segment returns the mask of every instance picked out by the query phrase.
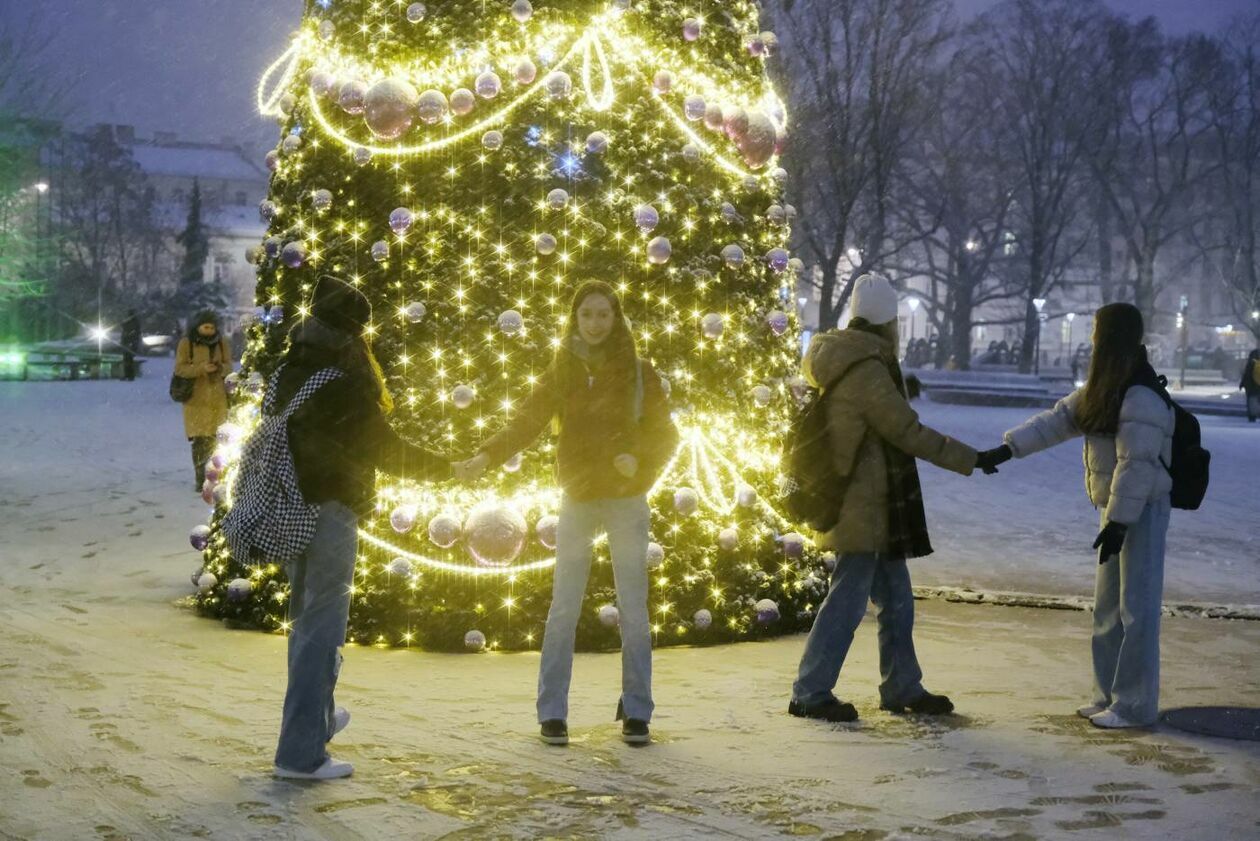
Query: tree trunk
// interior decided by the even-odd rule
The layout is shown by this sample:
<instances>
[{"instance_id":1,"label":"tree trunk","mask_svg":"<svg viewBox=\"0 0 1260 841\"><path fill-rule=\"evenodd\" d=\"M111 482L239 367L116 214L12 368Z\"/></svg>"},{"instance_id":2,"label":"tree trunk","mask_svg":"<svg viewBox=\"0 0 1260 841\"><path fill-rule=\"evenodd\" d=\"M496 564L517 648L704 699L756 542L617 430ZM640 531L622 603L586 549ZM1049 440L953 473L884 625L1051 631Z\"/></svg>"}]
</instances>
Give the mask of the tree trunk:
<instances>
[{"instance_id":1,"label":"tree trunk","mask_svg":"<svg viewBox=\"0 0 1260 841\"><path fill-rule=\"evenodd\" d=\"M1031 300L1027 300L1026 306L1023 341L1019 364L1019 372L1027 374L1033 372L1040 327L1039 315Z\"/></svg>"},{"instance_id":2,"label":"tree trunk","mask_svg":"<svg viewBox=\"0 0 1260 841\"><path fill-rule=\"evenodd\" d=\"M1115 300L1111 241L1112 235L1112 209L1100 190L1096 193L1095 212L1098 234L1099 285L1102 301L1105 305Z\"/></svg>"},{"instance_id":3,"label":"tree trunk","mask_svg":"<svg viewBox=\"0 0 1260 841\"><path fill-rule=\"evenodd\" d=\"M1136 277L1134 287L1134 303L1141 313L1148 331L1154 329L1155 309L1154 260L1154 253L1150 251L1136 256Z\"/></svg>"},{"instance_id":4,"label":"tree trunk","mask_svg":"<svg viewBox=\"0 0 1260 841\"><path fill-rule=\"evenodd\" d=\"M955 291L953 305L950 312L950 331L949 354L955 359L959 370L970 370L974 289L968 277ZM940 344L945 347L945 341Z\"/></svg>"},{"instance_id":5,"label":"tree trunk","mask_svg":"<svg viewBox=\"0 0 1260 841\"><path fill-rule=\"evenodd\" d=\"M839 309L833 303L834 292L837 280L837 269L836 260L824 259L821 266L822 278L820 289L820 297L818 321L818 331L822 332L833 328L837 321Z\"/></svg>"}]
</instances>

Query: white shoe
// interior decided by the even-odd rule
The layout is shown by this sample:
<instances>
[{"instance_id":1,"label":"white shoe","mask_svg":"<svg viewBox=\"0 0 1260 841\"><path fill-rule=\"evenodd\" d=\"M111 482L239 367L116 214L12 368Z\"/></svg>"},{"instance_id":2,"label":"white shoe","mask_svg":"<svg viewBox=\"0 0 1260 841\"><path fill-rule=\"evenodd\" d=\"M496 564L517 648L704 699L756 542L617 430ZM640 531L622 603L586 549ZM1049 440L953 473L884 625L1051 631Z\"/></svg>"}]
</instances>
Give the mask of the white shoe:
<instances>
[{"instance_id":1,"label":"white shoe","mask_svg":"<svg viewBox=\"0 0 1260 841\"><path fill-rule=\"evenodd\" d=\"M1130 721L1124 718L1112 710L1108 709L1089 717L1090 722L1097 727L1107 729L1123 729L1136 728L1148 726Z\"/></svg>"},{"instance_id":2,"label":"white shoe","mask_svg":"<svg viewBox=\"0 0 1260 841\"><path fill-rule=\"evenodd\" d=\"M350 722L351 716L348 710L343 707L336 707L334 711L334 725L332 733L333 736L345 729Z\"/></svg>"},{"instance_id":3,"label":"white shoe","mask_svg":"<svg viewBox=\"0 0 1260 841\"><path fill-rule=\"evenodd\" d=\"M300 772L285 768L278 765L274 766L274 775L281 778L301 780L328 780L347 777L353 773L353 764L328 757L321 766L310 772Z\"/></svg>"},{"instance_id":4,"label":"white shoe","mask_svg":"<svg viewBox=\"0 0 1260 841\"><path fill-rule=\"evenodd\" d=\"M1083 706L1077 709L1077 715L1083 718L1089 719L1098 714L1106 710L1106 707L1096 704L1092 704L1087 706Z\"/></svg>"}]
</instances>

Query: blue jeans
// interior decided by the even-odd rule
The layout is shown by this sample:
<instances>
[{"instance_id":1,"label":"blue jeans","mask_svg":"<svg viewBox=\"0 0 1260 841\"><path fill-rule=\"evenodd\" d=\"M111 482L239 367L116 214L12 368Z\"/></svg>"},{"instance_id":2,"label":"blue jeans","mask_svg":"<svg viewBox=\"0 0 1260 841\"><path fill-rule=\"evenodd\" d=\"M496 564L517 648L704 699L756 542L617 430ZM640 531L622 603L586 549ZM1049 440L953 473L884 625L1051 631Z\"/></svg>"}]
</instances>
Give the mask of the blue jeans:
<instances>
[{"instance_id":1,"label":"blue jeans","mask_svg":"<svg viewBox=\"0 0 1260 841\"><path fill-rule=\"evenodd\" d=\"M1137 522L1129 526L1119 556L1097 567L1092 645L1095 703L1134 723L1146 725L1155 723L1158 712L1159 678L1159 637L1166 534L1170 515L1170 501L1165 497L1146 506Z\"/></svg>"},{"instance_id":2,"label":"blue jeans","mask_svg":"<svg viewBox=\"0 0 1260 841\"><path fill-rule=\"evenodd\" d=\"M327 758L326 744L332 735L334 703L333 694L341 662L340 648L345 642L357 548L357 517L350 509L337 502L322 503L316 530L306 554L286 566L291 588L289 602L288 681L275 764L290 770L308 772L318 768Z\"/></svg>"},{"instance_id":3,"label":"blue jeans","mask_svg":"<svg viewBox=\"0 0 1260 841\"><path fill-rule=\"evenodd\" d=\"M654 706L651 695L651 636L647 605L648 575L646 560L650 522L649 506L644 496L578 502L565 497L560 507L552 598L545 629L538 685L537 709L539 721L567 718L575 636L592 559L592 541L602 531L606 531L615 580L622 650L622 700L625 717L650 721Z\"/></svg>"},{"instance_id":4,"label":"blue jeans","mask_svg":"<svg viewBox=\"0 0 1260 841\"><path fill-rule=\"evenodd\" d=\"M880 695L882 704L906 705L923 695L922 676L912 641L914 606L909 573L905 559L874 553L845 553L838 556L829 591L818 611L799 665L798 677L793 686L793 700L810 706L833 699L833 691L853 640L855 631L865 615L868 601L873 601L877 607L878 637L881 678Z\"/></svg>"}]
</instances>

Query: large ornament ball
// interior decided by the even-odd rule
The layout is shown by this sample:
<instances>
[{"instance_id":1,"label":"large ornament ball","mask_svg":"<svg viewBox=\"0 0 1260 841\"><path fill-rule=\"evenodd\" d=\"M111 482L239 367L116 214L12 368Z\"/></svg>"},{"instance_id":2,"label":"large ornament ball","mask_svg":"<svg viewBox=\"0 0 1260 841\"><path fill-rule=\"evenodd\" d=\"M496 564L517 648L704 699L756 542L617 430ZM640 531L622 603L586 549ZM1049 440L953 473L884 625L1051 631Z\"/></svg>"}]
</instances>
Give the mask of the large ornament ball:
<instances>
[{"instance_id":1,"label":"large ornament ball","mask_svg":"<svg viewBox=\"0 0 1260 841\"><path fill-rule=\"evenodd\" d=\"M545 80L544 85L548 94L551 98L556 100L565 99L570 96L572 89L572 81L570 77L566 72L557 70L550 73Z\"/></svg>"},{"instance_id":2,"label":"large ornament ball","mask_svg":"<svg viewBox=\"0 0 1260 841\"><path fill-rule=\"evenodd\" d=\"M767 598L757 602L754 608L756 615L757 622L762 625L768 625L780 620L780 613L779 608L776 602Z\"/></svg>"},{"instance_id":3,"label":"large ornament ball","mask_svg":"<svg viewBox=\"0 0 1260 841\"><path fill-rule=\"evenodd\" d=\"M557 247L557 240L552 234L540 234L536 241L536 248L539 254L548 255L553 254Z\"/></svg>"},{"instance_id":4,"label":"large ornament ball","mask_svg":"<svg viewBox=\"0 0 1260 841\"><path fill-rule=\"evenodd\" d=\"M693 164L699 162L701 155L701 151L699 147L694 144L688 143L683 148L682 153L684 160Z\"/></svg>"},{"instance_id":5,"label":"large ornament ball","mask_svg":"<svg viewBox=\"0 0 1260 841\"><path fill-rule=\"evenodd\" d=\"M323 71L317 71L311 74L309 81L309 86L312 92L319 96L326 96L331 88L336 84L335 79L330 73Z\"/></svg>"},{"instance_id":6,"label":"large ornament ball","mask_svg":"<svg viewBox=\"0 0 1260 841\"><path fill-rule=\"evenodd\" d=\"M823 553L822 558L823 565L828 572L831 572L835 570L837 560L835 552L828 551L828 552Z\"/></svg>"},{"instance_id":7,"label":"large ornament ball","mask_svg":"<svg viewBox=\"0 0 1260 841\"><path fill-rule=\"evenodd\" d=\"M782 544L785 555L790 558L798 558L803 555L805 546L805 538L800 534L796 532L790 532L782 536Z\"/></svg>"},{"instance_id":8,"label":"large ornament ball","mask_svg":"<svg viewBox=\"0 0 1260 841\"><path fill-rule=\"evenodd\" d=\"M456 408L463 410L471 406L475 398L475 392L473 388L465 384L459 384L452 390L452 401Z\"/></svg>"},{"instance_id":9,"label":"large ornament ball","mask_svg":"<svg viewBox=\"0 0 1260 841\"><path fill-rule=\"evenodd\" d=\"M487 643L485 635L480 630L469 630L464 637L464 644L469 650L478 652L484 649Z\"/></svg>"},{"instance_id":10,"label":"large ornament ball","mask_svg":"<svg viewBox=\"0 0 1260 841\"><path fill-rule=\"evenodd\" d=\"M462 537L462 524L460 520L455 514L448 512L443 512L436 515L428 522L428 535L431 542L437 546L444 549L452 546Z\"/></svg>"},{"instance_id":11,"label":"large ornament ball","mask_svg":"<svg viewBox=\"0 0 1260 841\"><path fill-rule=\"evenodd\" d=\"M503 133L497 130L490 130L485 133L482 138L482 144L484 148L493 151L498 150L503 145Z\"/></svg>"},{"instance_id":12,"label":"large ornament ball","mask_svg":"<svg viewBox=\"0 0 1260 841\"><path fill-rule=\"evenodd\" d=\"M745 508L751 508L757 503L758 497L758 493L756 489L750 485L744 484L737 489L736 496L736 500L738 505Z\"/></svg>"},{"instance_id":13,"label":"large ornament ball","mask_svg":"<svg viewBox=\"0 0 1260 841\"><path fill-rule=\"evenodd\" d=\"M448 109L448 103L445 94L438 90L430 89L423 92L418 98L416 110L422 121L428 124L434 124L440 121L446 116Z\"/></svg>"},{"instance_id":14,"label":"large ornament ball","mask_svg":"<svg viewBox=\"0 0 1260 841\"><path fill-rule=\"evenodd\" d=\"M373 243L370 249L370 254L373 260L377 262L382 262L388 259L389 253L389 244L382 239Z\"/></svg>"},{"instance_id":15,"label":"large ornament ball","mask_svg":"<svg viewBox=\"0 0 1260 841\"><path fill-rule=\"evenodd\" d=\"M731 224L741 221L741 217L735 206L729 202L723 202L720 208L720 213L723 219L726 223Z\"/></svg>"},{"instance_id":16,"label":"large ornament ball","mask_svg":"<svg viewBox=\"0 0 1260 841\"><path fill-rule=\"evenodd\" d=\"M762 167L772 159L776 149L776 129L772 121L764 112L756 111L748 116L746 129L736 141L746 163L754 169Z\"/></svg>"},{"instance_id":17,"label":"large ornament ball","mask_svg":"<svg viewBox=\"0 0 1260 841\"><path fill-rule=\"evenodd\" d=\"M758 36L762 42L767 54L773 54L777 49L779 45L779 40L776 34L771 31L763 31Z\"/></svg>"},{"instance_id":18,"label":"large ornament ball","mask_svg":"<svg viewBox=\"0 0 1260 841\"><path fill-rule=\"evenodd\" d=\"M732 243L727 245L722 249L721 256L726 266L732 269L738 269L742 267L745 261L745 254L742 248L738 244Z\"/></svg>"},{"instance_id":19,"label":"large ornament ball","mask_svg":"<svg viewBox=\"0 0 1260 841\"><path fill-rule=\"evenodd\" d=\"M561 210L566 206L569 200L569 195L567 191L561 188L557 188L550 191L546 198L546 202L549 208L553 210Z\"/></svg>"},{"instance_id":20,"label":"large ornament ball","mask_svg":"<svg viewBox=\"0 0 1260 841\"><path fill-rule=\"evenodd\" d=\"M278 207L274 201L268 200L262 200L259 205L259 216L264 221L270 221L274 219L278 213Z\"/></svg>"},{"instance_id":21,"label":"large ornament ball","mask_svg":"<svg viewBox=\"0 0 1260 841\"><path fill-rule=\"evenodd\" d=\"M682 29L684 39L689 42L694 42L700 38L702 31L702 24L700 20L695 18L688 18L684 20Z\"/></svg>"},{"instance_id":22,"label":"large ornament ball","mask_svg":"<svg viewBox=\"0 0 1260 841\"><path fill-rule=\"evenodd\" d=\"M418 97L415 88L405 80L394 78L387 78L372 85L365 95L364 102L364 118L369 129L376 137L386 140L395 140L402 136L411 126L413 113Z\"/></svg>"},{"instance_id":23,"label":"large ornament ball","mask_svg":"<svg viewBox=\"0 0 1260 841\"><path fill-rule=\"evenodd\" d=\"M512 17L519 23L523 23L527 21L532 17L533 11L532 4L527 0L515 0L511 8Z\"/></svg>"},{"instance_id":24,"label":"large ornament ball","mask_svg":"<svg viewBox=\"0 0 1260 841\"><path fill-rule=\"evenodd\" d=\"M553 514L542 516L535 525L535 533L539 543L549 550L554 550L556 546L559 517Z\"/></svg>"},{"instance_id":25,"label":"large ornament ball","mask_svg":"<svg viewBox=\"0 0 1260 841\"><path fill-rule=\"evenodd\" d=\"M499 315L498 320L498 326L501 332L509 337L518 335L524 329L524 323L522 314L515 310L506 310Z\"/></svg>"},{"instance_id":26,"label":"large ornament ball","mask_svg":"<svg viewBox=\"0 0 1260 841\"><path fill-rule=\"evenodd\" d=\"M619 623L619 610L615 605L609 604L605 604L599 608L598 613L599 620L603 626L611 628L616 627Z\"/></svg>"},{"instance_id":27,"label":"large ornament ball","mask_svg":"<svg viewBox=\"0 0 1260 841\"><path fill-rule=\"evenodd\" d=\"M216 483L208 479L203 482L201 493L201 497L204 503L208 505L214 505L214 495L216 487Z\"/></svg>"},{"instance_id":28,"label":"large ornament ball","mask_svg":"<svg viewBox=\"0 0 1260 841\"><path fill-rule=\"evenodd\" d=\"M664 561L665 555L664 548L658 543L653 541L649 542L645 558L648 569L656 569L661 567Z\"/></svg>"},{"instance_id":29,"label":"large ornament ball","mask_svg":"<svg viewBox=\"0 0 1260 841\"><path fill-rule=\"evenodd\" d=\"M318 29L318 35L320 39L326 42L331 41L335 34L335 26L332 21L325 20L320 22Z\"/></svg>"},{"instance_id":30,"label":"large ornament ball","mask_svg":"<svg viewBox=\"0 0 1260 841\"><path fill-rule=\"evenodd\" d=\"M410 324L417 324L421 322L427 313L427 309L424 303L417 301L413 301L406 304L403 308L403 316Z\"/></svg>"},{"instance_id":31,"label":"large ornament ball","mask_svg":"<svg viewBox=\"0 0 1260 841\"><path fill-rule=\"evenodd\" d=\"M773 391L767 386L763 384L753 388L752 393L752 397L755 403L759 406L765 406L769 404L773 397Z\"/></svg>"},{"instance_id":32,"label":"large ornament ball","mask_svg":"<svg viewBox=\"0 0 1260 841\"><path fill-rule=\"evenodd\" d=\"M707 338L714 339L720 338L724 332L724 319L721 314L714 312L710 312L703 317L701 323L701 328L703 333Z\"/></svg>"},{"instance_id":33,"label":"large ornament ball","mask_svg":"<svg viewBox=\"0 0 1260 841\"><path fill-rule=\"evenodd\" d=\"M766 209L766 218L771 224L778 225L784 224L786 220L786 211L782 205L774 204Z\"/></svg>"},{"instance_id":34,"label":"large ornament ball","mask_svg":"<svg viewBox=\"0 0 1260 841\"><path fill-rule=\"evenodd\" d=\"M782 167L777 167L770 171L770 174L773 179L780 184L782 184L786 182L788 178L788 173L786 169Z\"/></svg>"},{"instance_id":35,"label":"large ornament ball","mask_svg":"<svg viewBox=\"0 0 1260 841\"><path fill-rule=\"evenodd\" d=\"M649 241L647 248L647 257L649 262L655 265L662 265L668 262L672 254L672 246L670 242L666 237L658 236Z\"/></svg>"},{"instance_id":36,"label":"large ornament ball","mask_svg":"<svg viewBox=\"0 0 1260 841\"><path fill-rule=\"evenodd\" d=\"M328 209L332 205L333 197L331 191L324 189L317 189L312 194L312 204L315 209L320 211Z\"/></svg>"},{"instance_id":37,"label":"large ornament ball","mask_svg":"<svg viewBox=\"0 0 1260 841\"><path fill-rule=\"evenodd\" d=\"M586 148L589 154L601 154L607 149L609 141L608 137L603 131L596 131L589 134L586 139Z\"/></svg>"},{"instance_id":38,"label":"large ornament ball","mask_svg":"<svg viewBox=\"0 0 1260 841\"><path fill-rule=\"evenodd\" d=\"M212 572L206 572L196 577L195 584L200 594L204 595L208 593L217 585L218 581L217 577Z\"/></svg>"},{"instance_id":39,"label":"large ornament ball","mask_svg":"<svg viewBox=\"0 0 1260 841\"><path fill-rule=\"evenodd\" d=\"M637 227L644 232L649 232L655 228L659 222L659 213L653 205L649 204L640 204L634 210L634 220Z\"/></svg>"},{"instance_id":40,"label":"large ornament ball","mask_svg":"<svg viewBox=\"0 0 1260 841\"><path fill-rule=\"evenodd\" d=\"M427 13L427 9L424 3L416 2L409 5L406 10L406 17L409 22L414 24L423 21Z\"/></svg>"},{"instance_id":41,"label":"large ornament ball","mask_svg":"<svg viewBox=\"0 0 1260 841\"><path fill-rule=\"evenodd\" d=\"M485 567L498 567L510 564L517 558L524 547L528 533L528 526L523 516L513 508L499 501L491 500L479 504L470 513L464 527L468 550L478 564Z\"/></svg>"},{"instance_id":42,"label":"large ornament ball","mask_svg":"<svg viewBox=\"0 0 1260 841\"><path fill-rule=\"evenodd\" d=\"M717 542L720 549L729 552L735 550L739 544L739 535L737 530L732 527L728 527L721 530L718 535Z\"/></svg>"},{"instance_id":43,"label":"large ornament ball","mask_svg":"<svg viewBox=\"0 0 1260 841\"><path fill-rule=\"evenodd\" d=\"M410 577L413 572L413 567L412 563L409 559L402 557L396 557L388 564L386 568L390 574L402 577Z\"/></svg>"},{"instance_id":44,"label":"large ornament ball","mask_svg":"<svg viewBox=\"0 0 1260 841\"><path fill-rule=\"evenodd\" d=\"M781 273L787 269L790 257L788 251L781 247L776 247L771 249L766 255L766 261L770 268L776 273Z\"/></svg>"},{"instance_id":45,"label":"large ornament ball","mask_svg":"<svg viewBox=\"0 0 1260 841\"><path fill-rule=\"evenodd\" d=\"M295 269L300 267L304 264L307 254L305 244L296 241L285 244L281 252L281 260L286 267Z\"/></svg>"},{"instance_id":46,"label":"large ornament ball","mask_svg":"<svg viewBox=\"0 0 1260 841\"><path fill-rule=\"evenodd\" d=\"M228 484L221 483L214 486L211 494L212 498L212 504L218 506L222 506L226 505L228 496Z\"/></svg>"},{"instance_id":47,"label":"large ornament ball","mask_svg":"<svg viewBox=\"0 0 1260 841\"><path fill-rule=\"evenodd\" d=\"M694 624L697 629L703 631L711 627L713 619L711 612L707 609L702 608L696 611L693 617Z\"/></svg>"},{"instance_id":48,"label":"large ornament ball","mask_svg":"<svg viewBox=\"0 0 1260 841\"><path fill-rule=\"evenodd\" d=\"M360 80L351 80L342 84L338 94L338 104L347 114L356 115L362 114L365 109L365 101L368 90L367 84Z\"/></svg>"},{"instance_id":49,"label":"large ornament ball","mask_svg":"<svg viewBox=\"0 0 1260 841\"><path fill-rule=\"evenodd\" d=\"M785 218L789 223L798 217L798 212L796 207L790 203L784 205Z\"/></svg>"},{"instance_id":50,"label":"large ornament ball","mask_svg":"<svg viewBox=\"0 0 1260 841\"><path fill-rule=\"evenodd\" d=\"M672 89L674 81L673 74L667 70L660 70L653 76L653 87L655 91L662 94L667 93Z\"/></svg>"},{"instance_id":51,"label":"large ornament ball","mask_svg":"<svg viewBox=\"0 0 1260 841\"><path fill-rule=\"evenodd\" d=\"M227 590L227 596L229 601L238 602L245 600L250 594L252 590L252 584L248 579L242 578L237 578L228 583Z\"/></svg>"},{"instance_id":52,"label":"large ornament ball","mask_svg":"<svg viewBox=\"0 0 1260 841\"><path fill-rule=\"evenodd\" d=\"M692 94L687 96L684 102L684 114L687 119L691 121L698 121L703 119L705 115L707 106L706 102L703 96L696 94Z\"/></svg>"},{"instance_id":53,"label":"large ornament ball","mask_svg":"<svg viewBox=\"0 0 1260 841\"><path fill-rule=\"evenodd\" d=\"M273 150L268 151L264 159L265 165L269 171L275 172L278 168L279 164L279 152Z\"/></svg>"},{"instance_id":54,"label":"large ornament ball","mask_svg":"<svg viewBox=\"0 0 1260 841\"><path fill-rule=\"evenodd\" d=\"M501 92L502 84L498 75L492 71L485 71L476 78L474 87L477 95L485 99L493 99Z\"/></svg>"},{"instance_id":55,"label":"large ornament ball","mask_svg":"<svg viewBox=\"0 0 1260 841\"><path fill-rule=\"evenodd\" d=\"M747 46L748 51L752 56L761 57L765 56L767 52L765 42L761 39L760 35L752 37Z\"/></svg>"},{"instance_id":56,"label":"large ornament ball","mask_svg":"<svg viewBox=\"0 0 1260 841\"><path fill-rule=\"evenodd\" d=\"M749 130L750 119L747 111L740 106L732 106L723 109L723 128L729 139L737 142Z\"/></svg>"},{"instance_id":57,"label":"large ornament ball","mask_svg":"<svg viewBox=\"0 0 1260 841\"><path fill-rule=\"evenodd\" d=\"M789 319L788 314L780 310L774 310L769 313L766 318L766 322L770 329L776 336L781 335L789 328Z\"/></svg>"},{"instance_id":58,"label":"large ornament ball","mask_svg":"<svg viewBox=\"0 0 1260 841\"><path fill-rule=\"evenodd\" d=\"M363 147L357 147L353 150L352 157L356 165L363 166L371 161L373 154L370 149Z\"/></svg>"},{"instance_id":59,"label":"large ornament ball","mask_svg":"<svg viewBox=\"0 0 1260 841\"><path fill-rule=\"evenodd\" d=\"M388 222L389 226L395 234L403 234L414 224L414 214L409 208L403 207L399 207L390 212Z\"/></svg>"},{"instance_id":60,"label":"large ornament ball","mask_svg":"<svg viewBox=\"0 0 1260 841\"><path fill-rule=\"evenodd\" d=\"M516 82L521 85L527 85L533 83L537 75L537 69L535 64L528 58L523 58L517 64L514 69L513 76Z\"/></svg>"},{"instance_id":61,"label":"large ornament ball","mask_svg":"<svg viewBox=\"0 0 1260 841\"><path fill-rule=\"evenodd\" d=\"M710 129L716 131L722 129L724 125L724 112L722 107L715 103L707 103L704 116L705 125Z\"/></svg>"},{"instance_id":62,"label":"large ornament ball","mask_svg":"<svg viewBox=\"0 0 1260 841\"><path fill-rule=\"evenodd\" d=\"M688 487L684 487L677 490L674 495L674 506L676 511L683 516L690 516L698 510L699 504L699 497L697 493L694 489Z\"/></svg>"},{"instance_id":63,"label":"large ornament ball","mask_svg":"<svg viewBox=\"0 0 1260 841\"><path fill-rule=\"evenodd\" d=\"M392 528L397 532L401 534L411 531L415 524L418 512L415 505L405 504L394 507L390 514L390 523Z\"/></svg>"},{"instance_id":64,"label":"large ornament ball","mask_svg":"<svg viewBox=\"0 0 1260 841\"><path fill-rule=\"evenodd\" d=\"M209 526L202 524L194 527L189 534L189 540L193 549L199 552L204 551L208 545L211 533L211 530Z\"/></svg>"},{"instance_id":65,"label":"large ornament ball","mask_svg":"<svg viewBox=\"0 0 1260 841\"><path fill-rule=\"evenodd\" d=\"M476 102L476 98L473 92L465 88L460 88L451 93L450 99L450 108L453 113L458 116L463 116L468 114L475 108Z\"/></svg>"}]
</instances>

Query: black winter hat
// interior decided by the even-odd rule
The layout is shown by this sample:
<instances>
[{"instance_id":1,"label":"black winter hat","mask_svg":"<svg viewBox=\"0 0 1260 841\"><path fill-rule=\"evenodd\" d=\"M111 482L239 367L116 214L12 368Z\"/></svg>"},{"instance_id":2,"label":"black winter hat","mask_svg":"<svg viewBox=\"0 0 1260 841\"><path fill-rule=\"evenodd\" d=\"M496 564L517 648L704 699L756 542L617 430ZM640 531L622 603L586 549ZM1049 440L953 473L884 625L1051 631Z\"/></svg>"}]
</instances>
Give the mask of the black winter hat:
<instances>
[{"instance_id":1,"label":"black winter hat","mask_svg":"<svg viewBox=\"0 0 1260 841\"><path fill-rule=\"evenodd\" d=\"M323 275L318 278L314 289L311 310L312 316L332 328L355 335L361 333L370 322L372 312L370 303L363 293L349 283L331 275Z\"/></svg>"}]
</instances>

